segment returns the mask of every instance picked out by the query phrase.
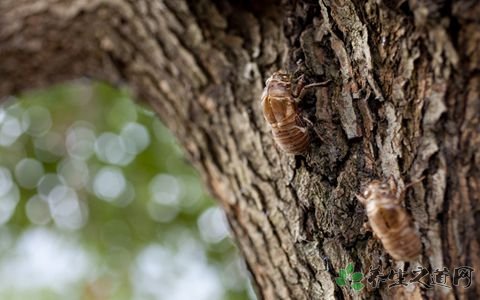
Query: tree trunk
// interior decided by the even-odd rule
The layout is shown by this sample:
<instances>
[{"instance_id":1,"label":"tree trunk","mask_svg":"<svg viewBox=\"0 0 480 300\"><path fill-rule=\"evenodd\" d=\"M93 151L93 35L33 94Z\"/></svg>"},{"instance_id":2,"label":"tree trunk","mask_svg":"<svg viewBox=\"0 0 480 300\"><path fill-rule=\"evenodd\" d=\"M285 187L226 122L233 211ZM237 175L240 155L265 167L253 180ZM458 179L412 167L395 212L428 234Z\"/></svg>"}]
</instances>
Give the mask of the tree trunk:
<instances>
[{"instance_id":1,"label":"tree trunk","mask_svg":"<svg viewBox=\"0 0 480 300\"><path fill-rule=\"evenodd\" d=\"M116 84L126 83L151 107L174 133L224 209L239 247L250 271L260 299L332 299L408 297L414 299L478 299L480 295L480 234L480 96L480 1L411 1L286 1L282 5L275 1L97 0L1 0L0 5L0 97L70 79L86 76ZM372 179L383 179L393 175L401 187L424 176L424 180L407 190L405 204L420 232L423 250L417 261L406 264L392 260L372 234L361 227L367 216L355 196ZM304 75L307 82L330 81L326 86L309 91L300 104L301 114L312 121L312 143L306 155L285 155L275 145L260 108L260 96L266 78L281 67L296 76ZM426 288L419 284L389 288L386 282L375 288L363 281L367 287L358 292L337 285L334 280L348 263L355 263L355 269L366 274L371 267L379 266L384 270L411 270L420 265L433 270L469 266L474 268L471 287L459 286Z\"/></svg>"}]
</instances>

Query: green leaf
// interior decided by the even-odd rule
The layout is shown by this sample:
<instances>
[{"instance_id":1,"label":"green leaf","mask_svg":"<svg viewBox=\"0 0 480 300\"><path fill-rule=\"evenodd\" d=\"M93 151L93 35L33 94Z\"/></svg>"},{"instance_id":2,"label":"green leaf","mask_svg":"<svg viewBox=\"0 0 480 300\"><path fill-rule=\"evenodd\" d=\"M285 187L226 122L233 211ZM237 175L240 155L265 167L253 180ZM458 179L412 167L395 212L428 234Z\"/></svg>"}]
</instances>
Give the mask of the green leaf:
<instances>
[{"instance_id":1,"label":"green leaf","mask_svg":"<svg viewBox=\"0 0 480 300\"><path fill-rule=\"evenodd\" d=\"M364 285L360 282L355 282L353 283L352 284L352 289L356 291L359 291L363 289L364 287Z\"/></svg>"},{"instance_id":2,"label":"green leaf","mask_svg":"<svg viewBox=\"0 0 480 300\"><path fill-rule=\"evenodd\" d=\"M353 272L354 268L354 265L355 264L352 263L348 264L348 265L346 269L347 274L351 274Z\"/></svg>"},{"instance_id":3,"label":"green leaf","mask_svg":"<svg viewBox=\"0 0 480 300\"><path fill-rule=\"evenodd\" d=\"M342 287L346 285L346 281L342 278L339 277L335 278L335 280L338 286Z\"/></svg>"},{"instance_id":4,"label":"green leaf","mask_svg":"<svg viewBox=\"0 0 480 300\"><path fill-rule=\"evenodd\" d=\"M340 269L339 274L340 277L344 279L348 278L347 277L347 273L345 269Z\"/></svg>"},{"instance_id":5,"label":"green leaf","mask_svg":"<svg viewBox=\"0 0 480 300\"><path fill-rule=\"evenodd\" d=\"M354 272L356 273L353 273L351 277L352 279L352 281L357 282L361 281L363 278L363 274L359 272Z\"/></svg>"}]
</instances>

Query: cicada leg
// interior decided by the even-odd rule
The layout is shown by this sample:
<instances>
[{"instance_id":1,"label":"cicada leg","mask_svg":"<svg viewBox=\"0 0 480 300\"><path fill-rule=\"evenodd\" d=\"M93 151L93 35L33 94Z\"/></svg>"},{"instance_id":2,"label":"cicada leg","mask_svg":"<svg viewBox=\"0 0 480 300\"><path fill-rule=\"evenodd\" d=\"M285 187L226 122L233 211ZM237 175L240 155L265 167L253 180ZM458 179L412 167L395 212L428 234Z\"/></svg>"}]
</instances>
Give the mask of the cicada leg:
<instances>
[{"instance_id":1,"label":"cicada leg","mask_svg":"<svg viewBox=\"0 0 480 300\"><path fill-rule=\"evenodd\" d=\"M313 83L306 85L305 84L304 75L300 75L298 82L295 89L292 93L292 95L295 99L296 102L298 102L304 97L306 92L310 89L315 87L322 86L331 81L329 80L322 82Z\"/></svg>"}]
</instances>

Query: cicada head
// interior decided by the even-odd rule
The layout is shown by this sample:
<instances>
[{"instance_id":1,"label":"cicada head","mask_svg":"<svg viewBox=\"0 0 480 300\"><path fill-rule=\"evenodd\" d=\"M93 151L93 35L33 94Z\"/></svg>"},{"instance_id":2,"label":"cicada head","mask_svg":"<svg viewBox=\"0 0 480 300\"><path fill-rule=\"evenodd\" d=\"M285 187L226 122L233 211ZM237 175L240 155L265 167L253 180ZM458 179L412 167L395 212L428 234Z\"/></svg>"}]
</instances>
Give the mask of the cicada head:
<instances>
[{"instance_id":1,"label":"cicada head","mask_svg":"<svg viewBox=\"0 0 480 300\"><path fill-rule=\"evenodd\" d=\"M278 71L274 73L273 72L272 76L267 79L266 84L263 95L273 97L286 97L291 98L291 76L286 73L287 72L282 71Z\"/></svg>"},{"instance_id":2,"label":"cicada head","mask_svg":"<svg viewBox=\"0 0 480 300\"><path fill-rule=\"evenodd\" d=\"M372 180L368 185L363 191L361 195L357 195L357 197L362 204L366 206L369 202L373 201L377 201L380 199L391 198L395 198L397 190L397 185L393 177L389 177L389 179L385 181L376 180Z\"/></svg>"},{"instance_id":3,"label":"cicada head","mask_svg":"<svg viewBox=\"0 0 480 300\"><path fill-rule=\"evenodd\" d=\"M291 81L291 76L286 72L282 70L280 70L275 72L274 72L270 78L268 80L267 78L266 85L270 84L268 83L274 81L281 82L286 82L290 83Z\"/></svg>"}]
</instances>

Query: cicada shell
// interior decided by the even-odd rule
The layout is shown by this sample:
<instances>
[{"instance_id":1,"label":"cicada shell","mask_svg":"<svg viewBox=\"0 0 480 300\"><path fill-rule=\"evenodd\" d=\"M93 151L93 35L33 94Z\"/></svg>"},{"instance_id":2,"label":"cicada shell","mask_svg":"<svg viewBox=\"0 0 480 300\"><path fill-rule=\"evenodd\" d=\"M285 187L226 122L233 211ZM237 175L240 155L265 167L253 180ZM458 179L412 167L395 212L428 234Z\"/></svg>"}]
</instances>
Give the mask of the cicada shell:
<instances>
[{"instance_id":1,"label":"cicada shell","mask_svg":"<svg viewBox=\"0 0 480 300\"><path fill-rule=\"evenodd\" d=\"M401 196L397 195L397 185L394 179L390 178L389 180L383 182L378 180L371 181L361 195L357 195L358 199L366 208L369 224L375 234L381 241L385 249L394 259L402 261L410 261L415 259L421 252L422 246L420 238L406 210L401 204L403 200L403 192Z\"/></svg>"},{"instance_id":2,"label":"cicada shell","mask_svg":"<svg viewBox=\"0 0 480 300\"><path fill-rule=\"evenodd\" d=\"M292 85L290 76L286 72L279 71L274 73L271 77L267 79L265 88L262 95L262 107L264 116L266 120L271 126L273 137L277 145L285 152L291 154L300 154L306 151L310 143L310 139L308 131L302 119L299 114L297 103L292 90Z\"/></svg>"}]
</instances>

